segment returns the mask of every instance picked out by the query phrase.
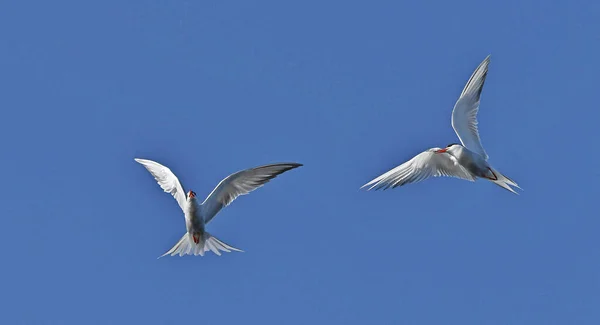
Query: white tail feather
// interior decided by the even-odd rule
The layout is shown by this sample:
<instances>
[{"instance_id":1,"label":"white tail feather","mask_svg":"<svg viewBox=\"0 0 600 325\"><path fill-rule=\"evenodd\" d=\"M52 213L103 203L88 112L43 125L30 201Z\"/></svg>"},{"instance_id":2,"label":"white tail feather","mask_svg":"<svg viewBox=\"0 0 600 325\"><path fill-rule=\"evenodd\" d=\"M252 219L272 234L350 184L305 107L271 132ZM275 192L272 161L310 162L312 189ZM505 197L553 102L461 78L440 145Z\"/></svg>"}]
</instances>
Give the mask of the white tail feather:
<instances>
[{"instance_id":1,"label":"white tail feather","mask_svg":"<svg viewBox=\"0 0 600 325\"><path fill-rule=\"evenodd\" d=\"M491 170L495 176L496 176L497 180L489 179L487 179L499 186L515 194L520 195L510 186L513 186L522 190L517 183L502 174L493 168L491 168Z\"/></svg>"},{"instance_id":2,"label":"white tail feather","mask_svg":"<svg viewBox=\"0 0 600 325\"><path fill-rule=\"evenodd\" d=\"M178 242L167 252L159 257L160 258L167 255L175 256L176 255L182 256L187 255L199 255L204 256L204 253L210 250L217 255L221 256L221 251L228 252L234 251L243 252L242 250L231 246L221 241L206 231L198 244L194 243L193 239L188 233L184 234Z\"/></svg>"}]
</instances>

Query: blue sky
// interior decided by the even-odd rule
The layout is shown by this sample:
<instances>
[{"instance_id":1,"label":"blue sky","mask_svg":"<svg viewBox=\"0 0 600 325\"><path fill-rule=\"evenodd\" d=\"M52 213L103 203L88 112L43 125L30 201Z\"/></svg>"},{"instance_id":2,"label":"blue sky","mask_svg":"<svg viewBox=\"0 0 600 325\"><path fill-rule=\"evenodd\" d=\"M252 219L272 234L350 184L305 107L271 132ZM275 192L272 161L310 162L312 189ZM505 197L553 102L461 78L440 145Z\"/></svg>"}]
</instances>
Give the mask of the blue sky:
<instances>
[{"instance_id":1,"label":"blue sky","mask_svg":"<svg viewBox=\"0 0 600 325\"><path fill-rule=\"evenodd\" d=\"M598 74L600 70L600 3L596 1L327 1L43 1L5 1L0 4L0 89L3 186L0 190L0 243L4 249L0 280L1 324L238 324L243 322L272 324L597 324L600 317L600 272L598 191ZM435 179L385 192L359 192L359 186L423 150L457 141L450 124L451 109L474 68L490 53L492 59L479 113L480 133L492 165L524 187L519 197L483 180L473 183L452 179ZM183 217L176 203L133 158L153 159L170 167L186 186L204 198L223 177L238 170L278 161L296 161L306 165L283 175L222 211L209 226L211 234L247 252L215 256L155 259L175 244L185 230Z\"/></svg>"}]
</instances>

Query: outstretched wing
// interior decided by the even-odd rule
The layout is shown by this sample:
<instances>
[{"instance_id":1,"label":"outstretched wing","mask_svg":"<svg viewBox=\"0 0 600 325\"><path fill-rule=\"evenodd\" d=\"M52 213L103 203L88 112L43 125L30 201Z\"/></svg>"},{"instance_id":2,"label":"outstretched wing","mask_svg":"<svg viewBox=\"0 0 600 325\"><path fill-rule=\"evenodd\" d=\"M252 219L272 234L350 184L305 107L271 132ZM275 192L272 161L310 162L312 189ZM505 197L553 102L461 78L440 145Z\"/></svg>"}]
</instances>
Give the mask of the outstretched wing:
<instances>
[{"instance_id":1,"label":"outstretched wing","mask_svg":"<svg viewBox=\"0 0 600 325\"><path fill-rule=\"evenodd\" d=\"M431 177L447 176L459 178L471 181L475 181L475 177L458 163L455 157L447 153L438 153L434 152L440 148L433 148L419 154L408 161L376 178L360 188L369 187L368 190L375 188L377 190L382 188L384 189L393 188L410 183L416 183Z\"/></svg>"},{"instance_id":2,"label":"outstretched wing","mask_svg":"<svg viewBox=\"0 0 600 325\"><path fill-rule=\"evenodd\" d=\"M182 186L178 179L170 169L156 162L150 160L135 158L134 160L139 163L143 165L152 175L164 191L171 194L175 198L179 205L183 211L186 203L186 195Z\"/></svg>"},{"instance_id":3,"label":"outstretched wing","mask_svg":"<svg viewBox=\"0 0 600 325\"><path fill-rule=\"evenodd\" d=\"M477 67L467 83L453 109L451 122L453 127L463 146L477 153L487 160L488 156L483 148L478 131L478 127L477 114L479 110L481 93L488 71L488 67L490 60L490 55Z\"/></svg>"},{"instance_id":4,"label":"outstretched wing","mask_svg":"<svg viewBox=\"0 0 600 325\"><path fill-rule=\"evenodd\" d=\"M262 186L278 175L295 168L302 166L302 164L294 163L280 163L276 164L267 165L240 171L230 175L221 181L213 191L209 195L202 204L202 212L205 219L205 223L209 223L223 207L227 206L239 196L247 194Z\"/></svg>"}]
</instances>

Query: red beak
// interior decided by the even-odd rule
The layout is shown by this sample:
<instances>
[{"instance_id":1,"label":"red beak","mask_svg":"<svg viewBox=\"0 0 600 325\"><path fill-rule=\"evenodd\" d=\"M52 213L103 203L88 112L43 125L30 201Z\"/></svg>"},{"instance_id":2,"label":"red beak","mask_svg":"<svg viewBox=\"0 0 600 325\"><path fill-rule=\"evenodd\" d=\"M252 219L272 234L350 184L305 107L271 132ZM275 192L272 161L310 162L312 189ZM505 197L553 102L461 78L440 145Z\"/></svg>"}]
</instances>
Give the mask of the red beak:
<instances>
[{"instance_id":1,"label":"red beak","mask_svg":"<svg viewBox=\"0 0 600 325\"><path fill-rule=\"evenodd\" d=\"M444 149L436 150L435 153L444 153L449 149L445 148Z\"/></svg>"},{"instance_id":2,"label":"red beak","mask_svg":"<svg viewBox=\"0 0 600 325\"><path fill-rule=\"evenodd\" d=\"M193 192L190 190L188 194L189 198L194 198L195 196L194 192Z\"/></svg>"}]
</instances>

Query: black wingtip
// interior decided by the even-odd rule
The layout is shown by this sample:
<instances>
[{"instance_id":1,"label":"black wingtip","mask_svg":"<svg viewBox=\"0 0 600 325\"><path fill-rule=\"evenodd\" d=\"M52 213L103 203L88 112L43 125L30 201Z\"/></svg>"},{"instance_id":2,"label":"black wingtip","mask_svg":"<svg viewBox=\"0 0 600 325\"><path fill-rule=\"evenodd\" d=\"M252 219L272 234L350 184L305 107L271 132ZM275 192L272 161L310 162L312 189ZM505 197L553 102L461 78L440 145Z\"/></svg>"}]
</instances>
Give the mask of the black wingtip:
<instances>
[{"instance_id":1,"label":"black wingtip","mask_svg":"<svg viewBox=\"0 0 600 325\"><path fill-rule=\"evenodd\" d=\"M303 164L297 163L290 163L288 168L287 167L285 171L287 171L298 168L303 166Z\"/></svg>"},{"instance_id":2,"label":"black wingtip","mask_svg":"<svg viewBox=\"0 0 600 325\"><path fill-rule=\"evenodd\" d=\"M273 175L273 179L276 176L293 169L303 166L303 164L292 162L284 162L282 163L275 163L261 166L253 168L254 170L259 169L273 167L279 167L281 168L278 172Z\"/></svg>"},{"instance_id":3,"label":"black wingtip","mask_svg":"<svg viewBox=\"0 0 600 325\"><path fill-rule=\"evenodd\" d=\"M292 169L304 166L304 165L300 163L290 162L288 163L277 163L267 166L289 166L289 169Z\"/></svg>"}]
</instances>

